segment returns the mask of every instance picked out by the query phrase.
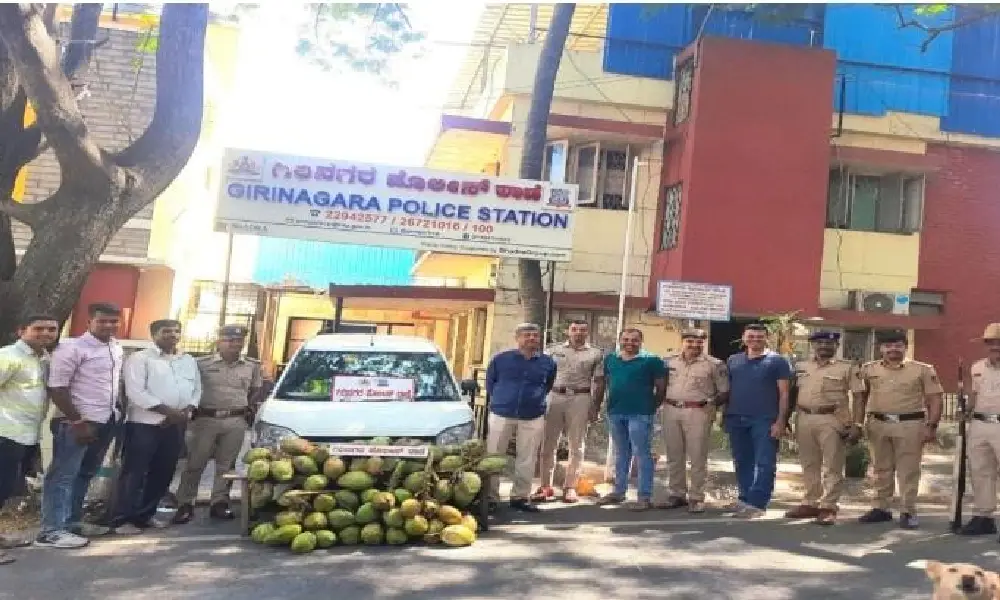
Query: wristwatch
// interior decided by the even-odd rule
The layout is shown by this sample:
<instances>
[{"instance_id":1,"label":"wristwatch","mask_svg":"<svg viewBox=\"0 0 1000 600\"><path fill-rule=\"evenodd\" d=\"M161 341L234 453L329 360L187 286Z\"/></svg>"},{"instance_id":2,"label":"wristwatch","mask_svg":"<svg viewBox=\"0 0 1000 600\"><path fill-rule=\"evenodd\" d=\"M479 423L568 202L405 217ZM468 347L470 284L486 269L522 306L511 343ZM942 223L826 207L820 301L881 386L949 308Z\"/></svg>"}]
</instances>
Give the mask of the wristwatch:
<instances>
[{"instance_id":1,"label":"wristwatch","mask_svg":"<svg viewBox=\"0 0 1000 600\"><path fill-rule=\"evenodd\" d=\"M939 424L937 423L925 423L925 427L926 426L932 429L937 429Z\"/></svg>"}]
</instances>

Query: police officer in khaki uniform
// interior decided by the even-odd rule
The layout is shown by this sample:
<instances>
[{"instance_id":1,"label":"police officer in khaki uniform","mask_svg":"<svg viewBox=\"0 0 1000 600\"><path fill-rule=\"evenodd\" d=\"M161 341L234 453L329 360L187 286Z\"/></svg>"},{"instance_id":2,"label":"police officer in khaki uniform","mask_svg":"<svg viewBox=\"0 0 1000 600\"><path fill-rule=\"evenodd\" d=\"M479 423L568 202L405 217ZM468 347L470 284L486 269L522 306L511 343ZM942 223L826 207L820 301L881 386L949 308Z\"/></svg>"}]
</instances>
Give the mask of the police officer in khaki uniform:
<instances>
[{"instance_id":1,"label":"police officer in khaki uniform","mask_svg":"<svg viewBox=\"0 0 1000 600\"><path fill-rule=\"evenodd\" d=\"M532 499L536 501L548 501L554 499L553 483L558 442L562 434L567 437L569 455L563 483L563 502L574 503L578 501L578 495L575 488L585 449L585 439L596 392L603 389L603 351L588 344L588 322L574 319L568 326L568 338L566 342L552 346L546 351L558 365L553 388L549 395L544 434L540 457L541 486Z\"/></svg>"},{"instance_id":2,"label":"police officer in khaki uniform","mask_svg":"<svg viewBox=\"0 0 1000 600\"><path fill-rule=\"evenodd\" d=\"M878 523L891 521L893 517L889 509L897 478L901 499L900 526L910 530L919 526L915 512L921 474L923 444L934 441L941 414L943 389L933 366L906 359L907 340L905 331L889 331L878 334L877 339L882 359L864 364L861 371L867 390L867 432L875 482L874 507L858 519L862 523Z\"/></svg>"},{"instance_id":3,"label":"police officer in khaki uniform","mask_svg":"<svg viewBox=\"0 0 1000 600\"><path fill-rule=\"evenodd\" d=\"M180 524L188 523L193 518L193 508L202 474L209 460L214 460L215 470L210 509L210 517L231 520L234 516L229 506L230 483L223 476L234 468L244 441L247 425L262 385L261 365L255 360L242 356L247 329L238 325L226 325L220 329L216 354L198 359L203 388L202 398L191 425L188 458L176 495L179 506L173 522Z\"/></svg>"},{"instance_id":4,"label":"police officer in khaki uniform","mask_svg":"<svg viewBox=\"0 0 1000 600\"><path fill-rule=\"evenodd\" d=\"M852 362L835 358L840 338L839 332L817 331L809 337L813 347L813 358L796 364L796 376L798 392L796 408L797 413L795 430L805 489L803 503L784 514L787 519L815 519L817 524L828 525L835 523L843 482L847 446L858 441L861 436L862 413L855 419L852 415L849 391L857 403L863 403L866 389L858 367Z\"/></svg>"},{"instance_id":5,"label":"police officer in khaki uniform","mask_svg":"<svg viewBox=\"0 0 1000 600\"><path fill-rule=\"evenodd\" d=\"M707 462L710 443L710 430L714 420L717 406L724 404L730 390L726 365L720 360L703 352L708 335L704 330L690 329L682 332L682 352L665 357L668 370L666 401L659 411L662 443L666 451L667 467L667 499L665 503L658 503L657 508L672 509L687 506L689 511L696 513L704 512L705 486L707 475ZM687 478L687 465L690 461L691 484L689 489Z\"/></svg>"},{"instance_id":6,"label":"police officer in khaki uniform","mask_svg":"<svg viewBox=\"0 0 1000 600\"><path fill-rule=\"evenodd\" d=\"M976 513L960 530L961 535L987 535L996 534L997 530L993 515L997 507L997 479L1000 460L1000 323L992 323L986 327L983 338L989 356L974 363L970 369L972 382L966 414L972 417L967 429L969 469Z\"/></svg>"}]
</instances>

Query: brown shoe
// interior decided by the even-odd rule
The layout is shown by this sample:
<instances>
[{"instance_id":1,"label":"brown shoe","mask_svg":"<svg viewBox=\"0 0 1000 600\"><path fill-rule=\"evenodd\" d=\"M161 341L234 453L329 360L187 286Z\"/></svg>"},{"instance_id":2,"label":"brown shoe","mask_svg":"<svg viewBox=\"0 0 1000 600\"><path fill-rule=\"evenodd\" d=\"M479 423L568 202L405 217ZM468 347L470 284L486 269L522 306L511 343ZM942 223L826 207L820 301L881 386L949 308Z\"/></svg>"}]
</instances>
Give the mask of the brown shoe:
<instances>
[{"instance_id":1,"label":"brown shoe","mask_svg":"<svg viewBox=\"0 0 1000 600\"><path fill-rule=\"evenodd\" d=\"M820 511L817 507L806 505L800 505L790 510L785 513L785 518L794 519L803 519L816 518L820 515Z\"/></svg>"},{"instance_id":2,"label":"brown shoe","mask_svg":"<svg viewBox=\"0 0 1000 600\"><path fill-rule=\"evenodd\" d=\"M194 511L193 506L189 504L179 505L171 523L182 525L188 523L193 519Z\"/></svg>"},{"instance_id":3,"label":"brown shoe","mask_svg":"<svg viewBox=\"0 0 1000 600\"><path fill-rule=\"evenodd\" d=\"M820 509L815 521L817 524L827 526L835 524L836 520L837 512L835 509Z\"/></svg>"}]
</instances>

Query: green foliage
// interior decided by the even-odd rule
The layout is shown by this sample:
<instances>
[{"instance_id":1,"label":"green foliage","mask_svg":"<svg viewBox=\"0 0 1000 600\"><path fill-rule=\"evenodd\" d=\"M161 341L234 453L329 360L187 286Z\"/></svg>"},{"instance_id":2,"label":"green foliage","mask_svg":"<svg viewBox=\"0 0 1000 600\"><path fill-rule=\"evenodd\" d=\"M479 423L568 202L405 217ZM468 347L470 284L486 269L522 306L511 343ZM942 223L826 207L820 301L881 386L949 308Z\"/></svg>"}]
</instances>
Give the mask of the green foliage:
<instances>
[{"instance_id":1,"label":"green foliage","mask_svg":"<svg viewBox=\"0 0 1000 600\"><path fill-rule=\"evenodd\" d=\"M947 11L949 4L925 4L923 5L919 5L915 8L914 13L920 16L929 16L941 14Z\"/></svg>"},{"instance_id":2,"label":"green foliage","mask_svg":"<svg viewBox=\"0 0 1000 600\"><path fill-rule=\"evenodd\" d=\"M390 84L392 67L396 60L408 58L418 58L426 35L414 29L408 17L406 5L394 3L346 4L324 3L305 5L311 17L303 24L297 49L299 53L321 68L332 71L346 68L354 71L371 74Z\"/></svg>"},{"instance_id":3,"label":"green foliage","mask_svg":"<svg viewBox=\"0 0 1000 600\"><path fill-rule=\"evenodd\" d=\"M845 477L852 478L865 478L870 461L869 449L865 443L859 442L849 446L847 450L845 466Z\"/></svg>"}]
</instances>

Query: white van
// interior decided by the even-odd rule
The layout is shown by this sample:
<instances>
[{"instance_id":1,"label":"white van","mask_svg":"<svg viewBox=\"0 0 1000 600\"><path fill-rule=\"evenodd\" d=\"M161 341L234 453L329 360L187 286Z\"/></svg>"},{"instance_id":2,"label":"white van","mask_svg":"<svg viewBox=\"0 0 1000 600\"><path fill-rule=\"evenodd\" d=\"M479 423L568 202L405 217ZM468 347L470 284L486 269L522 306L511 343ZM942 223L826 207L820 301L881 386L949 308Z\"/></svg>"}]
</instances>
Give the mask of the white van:
<instances>
[{"instance_id":1,"label":"white van","mask_svg":"<svg viewBox=\"0 0 1000 600\"><path fill-rule=\"evenodd\" d=\"M272 446L285 437L298 436L318 443L343 443L375 437L402 437L440 444L460 443L474 435L474 416L469 401L464 399L443 354L432 341L417 337L363 334L318 335L304 344L296 353L279 378L273 390L258 412L253 430L253 446Z\"/></svg>"}]
</instances>

